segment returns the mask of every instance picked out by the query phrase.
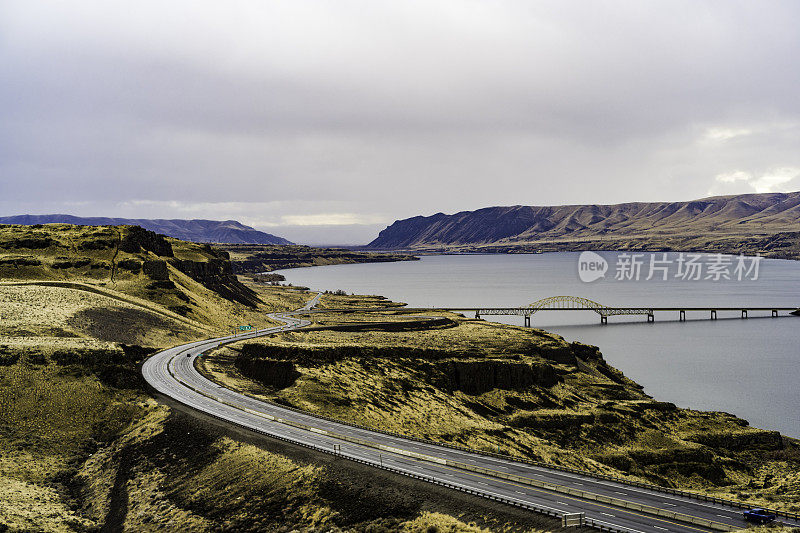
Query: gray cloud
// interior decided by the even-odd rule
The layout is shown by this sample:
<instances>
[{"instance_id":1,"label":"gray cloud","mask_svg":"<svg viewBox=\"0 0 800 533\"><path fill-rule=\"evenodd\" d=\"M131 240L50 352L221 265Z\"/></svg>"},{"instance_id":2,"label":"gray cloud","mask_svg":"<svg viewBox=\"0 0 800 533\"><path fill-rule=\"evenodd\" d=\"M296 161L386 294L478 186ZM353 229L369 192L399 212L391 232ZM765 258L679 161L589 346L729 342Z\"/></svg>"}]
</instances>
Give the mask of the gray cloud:
<instances>
[{"instance_id":1,"label":"gray cloud","mask_svg":"<svg viewBox=\"0 0 800 533\"><path fill-rule=\"evenodd\" d=\"M795 27L800 8L795 2L522 2L431 1L391 2L139 2L126 10L101 0L64 3L6 0L0 7L0 203L3 213L69 211L77 214L134 216L236 218L290 238L321 242L365 242L381 225L401 217L503 204L536 204L688 199L716 192L750 192L755 188L796 188L796 179L766 179L777 169L799 168L800 114L798 97L800 36ZM295 224L299 219L323 224Z\"/></svg>"}]
</instances>

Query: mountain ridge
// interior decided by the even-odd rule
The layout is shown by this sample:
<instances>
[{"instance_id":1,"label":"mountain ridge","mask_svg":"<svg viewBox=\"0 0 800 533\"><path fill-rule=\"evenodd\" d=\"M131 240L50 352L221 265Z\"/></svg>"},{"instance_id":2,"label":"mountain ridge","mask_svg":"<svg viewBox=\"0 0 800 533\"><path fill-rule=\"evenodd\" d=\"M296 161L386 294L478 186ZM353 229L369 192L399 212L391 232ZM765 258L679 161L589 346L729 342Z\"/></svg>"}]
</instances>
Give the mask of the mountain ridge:
<instances>
[{"instance_id":1,"label":"mountain ridge","mask_svg":"<svg viewBox=\"0 0 800 533\"><path fill-rule=\"evenodd\" d=\"M148 230L171 237L192 242L200 242L228 244L294 244L284 238L260 231L234 220L219 221L203 219L135 219L108 217L82 217L64 214L34 215L19 215L0 217L0 224L12 224L29 225L59 223L65 223L79 225L101 226L136 225Z\"/></svg>"},{"instance_id":2,"label":"mountain ridge","mask_svg":"<svg viewBox=\"0 0 800 533\"><path fill-rule=\"evenodd\" d=\"M385 249L409 249L500 246L511 247L534 243L542 243L620 239L682 238L714 235L727 236L754 236L800 231L800 192L717 196L682 202L632 202L608 205L596 204L577 204L558 206L528 206L522 205L489 207L447 215L441 212L428 216L418 216L396 221L381 232L367 247Z\"/></svg>"}]
</instances>

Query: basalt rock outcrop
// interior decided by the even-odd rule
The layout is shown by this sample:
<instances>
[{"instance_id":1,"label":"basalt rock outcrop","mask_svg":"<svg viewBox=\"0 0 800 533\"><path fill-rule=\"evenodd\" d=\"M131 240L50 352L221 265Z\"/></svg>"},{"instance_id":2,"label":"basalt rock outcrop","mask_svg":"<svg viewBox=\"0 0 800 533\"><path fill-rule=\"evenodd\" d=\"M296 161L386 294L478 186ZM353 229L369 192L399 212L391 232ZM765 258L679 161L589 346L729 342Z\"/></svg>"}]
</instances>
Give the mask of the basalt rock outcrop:
<instances>
[{"instance_id":1,"label":"basalt rock outcrop","mask_svg":"<svg viewBox=\"0 0 800 533\"><path fill-rule=\"evenodd\" d=\"M163 236L137 226L131 226L124 231L124 237L121 239L118 250L133 254L144 252L151 252L160 257L174 257L173 247Z\"/></svg>"},{"instance_id":2,"label":"basalt rock outcrop","mask_svg":"<svg viewBox=\"0 0 800 533\"><path fill-rule=\"evenodd\" d=\"M245 376L258 382L270 388L281 389L291 386L301 374L297 370L293 362L284 360L264 359L260 358L238 357L235 361L235 365L240 372Z\"/></svg>"},{"instance_id":3,"label":"basalt rock outcrop","mask_svg":"<svg viewBox=\"0 0 800 533\"><path fill-rule=\"evenodd\" d=\"M533 386L551 387L560 381L560 377L552 366L545 364L491 360L478 360L476 361L449 361L440 363L436 365L437 370L444 376L445 387L451 390L459 390L468 394L480 394L494 389L515 390L523 390Z\"/></svg>"},{"instance_id":4,"label":"basalt rock outcrop","mask_svg":"<svg viewBox=\"0 0 800 533\"><path fill-rule=\"evenodd\" d=\"M231 263L227 252L207 247L207 252L211 257L205 261L195 261L172 258L169 262L178 270L227 299L251 306L257 305L261 301L255 292L240 282L233 273Z\"/></svg>"},{"instance_id":5,"label":"basalt rock outcrop","mask_svg":"<svg viewBox=\"0 0 800 533\"><path fill-rule=\"evenodd\" d=\"M738 433L716 433L712 432L696 433L685 436L684 439L693 442L716 448L724 448L733 450L750 449L756 448L770 450L779 450L785 448L784 440L780 433L776 431L758 430L751 430Z\"/></svg>"}]
</instances>

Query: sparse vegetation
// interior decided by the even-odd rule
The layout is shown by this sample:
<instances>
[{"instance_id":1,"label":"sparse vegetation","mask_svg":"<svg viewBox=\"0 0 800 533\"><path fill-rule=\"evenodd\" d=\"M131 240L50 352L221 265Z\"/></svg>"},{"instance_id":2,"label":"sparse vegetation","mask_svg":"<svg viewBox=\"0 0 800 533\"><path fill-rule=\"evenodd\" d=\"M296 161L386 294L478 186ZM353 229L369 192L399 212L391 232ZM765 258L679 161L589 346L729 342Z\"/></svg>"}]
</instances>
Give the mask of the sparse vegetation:
<instances>
[{"instance_id":1,"label":"sparse vegetation","mask_svg":"<svg viewBox=\"0 0 800 533\"><path fill-rule=\"evenodd\" d=\"M229 252L235 271L240 274L249 273L261 273L274 270L299 267L341 264L402 261L419 259L412 255L397 253L366 252L337 248L319 248L297 245L224 245L223 248Z\"/></svg>"},{"instance_id":2,"label":"sparse vegetation","mask_svg":"<svg viewBox=\"0 0 800 533\"><path fill-rule=\"evenodd\" d=\"M522 206L492 207L446 215L440 213L426 217L416 217L397 221L383 231L368 247L385 250L399 249L412 250L417 253L445 252L515 253L549 251L618 250L641 251L686 251L753 255L789 259L800 259L800 234L795 211L800 192L709 197L686 202L630 203L611 205Z\"/></svg>"},{"instance_id":3,"label":"sparse vegetation","mask_svg":"<svg viewBox=\"0 0 800 533\"><path fill-rule=\"evenodd\" d=\"M572 343L545 332L439 314L452 324L401 328L397 326L415 318L399 309L388 308L386 312L311 315L316 327L227 346L202 361L204 371L218 381L264 399L367 426L557 464L567 465L667 485L693 489L728 497L755 500L771 506L796 510L799 493L800 444L773 432L756 429L732 415L683 409L648 397L639 386L606 363L595 347ZM364 298L323 295L323 305L341 309L344 300L355 309L377 303L373 297Z\"/></svg>"},{"instance_id":4,"label":"sparse vegetation","mask_svg":"<svg viewBox=\"0 0 800 533\"><path fill-rule=\"evenodd\" d=\"M130 530L185 530L414 531L551 530L557 525L546 519L279 444L197 420L153 401L143 388L138 366L151 351L224 331L238 323L266 324L265 312L300 307L310 296L300 289L227 274L226 257L201 245L166 239L126 228L58 226L0 229L0 309L0 523L16 531ZM800 453L796 442L751 427L731 415L683 410L645 396L637 385L606 364L595 348L566 342L545 332L476 321L445 312L416 317L381 296L356 296L337 291L323 295L322 306L339 312L313 315L313 328L231 346L204 358L212 377L254 395L375 427L469 446L675 485L792 508L798 499ZM363 307L384 309L378 313L364 313Z\"/></svg>"},{"instance_id":5,"label":"sparse vegetation","mask_svg":"<svg viewBox=\"0 0 800 533\"><path fill-rule=\"evenodd\" d=\"M57 532L112 530L143 531L281 530L414 531L439 523L442 531L476 531L471 521L496 530L548 530L551 521L464 496L454 497L448 492L359 467L220 428L157 403L145 391L138 366L151 351L217 333L239 323L266 325L265 312L300 307L310 296L297 288L268 285L226 274L226 257L201 245L160 238L136 229L52 225L0 228L0 308L2 312L0 352L0 530Z\"/></svg>"}]
</instances>

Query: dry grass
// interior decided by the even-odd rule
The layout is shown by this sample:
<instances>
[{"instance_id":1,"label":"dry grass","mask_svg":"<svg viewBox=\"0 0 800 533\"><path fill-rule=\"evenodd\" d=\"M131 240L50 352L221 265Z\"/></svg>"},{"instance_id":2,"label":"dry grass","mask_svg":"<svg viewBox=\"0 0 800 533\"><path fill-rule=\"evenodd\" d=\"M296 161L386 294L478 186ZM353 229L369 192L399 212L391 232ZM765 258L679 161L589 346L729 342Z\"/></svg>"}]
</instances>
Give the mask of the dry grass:
<instances>
[{"instance_id":1,"label":"dry grass","mask_svg":"<svg viewBox=\"0 0 800 533\"><path fill-rule=\"evenodd\" d=\"M173 266L166 266L170 284L155 284L141 272L119 271L112 282L107 265L122 259L157 260L152 252L113 255L119 236L113 228L0 228L0 279L33 282L27 286L0 285L0 336L0 487L0 522L19 529L54 531L97 527L104 523L134 531L237 529L274 530L284 524L308 531L324 528L423 531L480 531L470 520L439 513L407 491L372 484L372 474L354 479L335 471L335 465L315 466L225 438L177 419L135 388L111 388L115 371L130 378L132 361L106 367L81 364L79 358L56 364L54 354L66 351L119 352L117 341L160 347L225 331L237 324L268 325L267 312L297 308L312 296L299 290L244 281L263 302L249 307L230 300ZM345 323L352 331L323 330L287 333L260 342L263 348L295 355L300 377L290 386L279 390L244 377L231 364L241 346L223 349L205 362L218 379L267 399L278 399L314 411L381 428L610 473L626 471L635 476L762 498L779 507L797 502L799 453L794 447L768 451L746 446L736 453L692 441L699 436L719 435L743 440L760 433L728 415L669 409L642 394L641 389L586 351L545 332L469 320L446 314L451 323L396 331L386 325L417 320L400 309L377 314L356 312L333 316L313 315L321 327ZM351 308L392 304L383 298L324 295L323 306ZM214 260L213 254L199 245L170 240L176 258L201 262ZM43 279L83 284L77 288L41 286ZM719 485L709 464L734 485ZM481 380L491 373L499 386L483 387ZM39 246L50 237L45 248L19 249L20 241ZM3 354L20 356L15 363Z\"/></svg>"},{"instance_id":2,"label":"dry grass","mask_svg":"<svg viewBox=\"0 0 800 533\"><path fill-rule=\"evenodd\" d=\"M466 524L453 517L436 513L425 512L414 520L403 523L401 531L411 533L488 533L490 530L479 527L474 524Z\"/></svg>"},{"instance_id":3,"label":"dry grass","mask_svg":"<svg viewBox=\"0 0 800 533\"><path fill-rule=\"evenodd\" d=\"M154 404L142 391L130 387L134 361L119 358L119 341L158 348L223 332L237 324L268 325L267 312L298 308L312 296L296 289L243 281L258 294L261 303L249 307L230 300L168 263L168 283L155 284L141 272L119 270L111 280L113 262L161 260L151 252L130 254L116 249L126 229L62 227L0 229L0 307L2 314L0 352L0 523L14 530L49 531L95 530L101 526L132 531L207 531L222 527L239 530L274 530L286 525L305 531L374 526L375 531L400 529L409 517L404 494L385 490L359 500L368 502L369 514L352 507L353 494L370 492L368 477L353 482L345 491L332 480L342 477L321 466L311 466L174 421L168 408ZM209 260L208 252L198 245L170 240L176 259L202 262ZM459 521L436 514L438 522L459 525ZM116 362L103 363L106 354ZM113 388L127 382L126 389Z\"/></svg>"},{"instance_id":4,"label":"dry grass","mask_svg":"<svg viewBox=\"0 0 800 533\"><path fill-rule=\"evenodd\" d=\"M782 444L775 434L752 428L733 415L686 410L651 399L634 383L593 354L590 348L566 343L562 338L545 332L449 316L457 326L413 331L394 331L379 327L380 322L409 321L414 315L399 311L368 313L356 312L310 315L316 326L364 324L364 331L311 330L281 333L268 338L235 344L211 354L202 363L204 372L219 382L265 400L276 401L357 424L524 457L756 501L775 507L795 509L800 489L796 472L800 471L800 446L792 440ZM289 386L281 388L245 375L233 364L246 344L266 359L292 361L300 376ZM559 378L546 384L512 377L528 365L535 369L548 368ZM480 383L486 373L507 377L490 388L454 386L454 376ZM355 296L338 296L327 304L338 308L345 298L352 307L360 307Z\"/></svg>"},{"instance_id":5,"label":"dry grass","mask_svg":"<svg viewBox=\"0 0 800 533\"><path fill-rule=\"evenodd\" d=\"M20 530L51 531L72 531L83 526L92 526L93 522L80 514L64 497L63 489L54 481L74 463L86 454L88 443L105 441L124 429L141 414L143 407L136 395L107 389L91 376L76 377L62 374L52 365L30 365L24 360L14 365L0 368L0 495L0 522Z\"/></svg>"}]
</instances>

